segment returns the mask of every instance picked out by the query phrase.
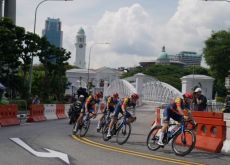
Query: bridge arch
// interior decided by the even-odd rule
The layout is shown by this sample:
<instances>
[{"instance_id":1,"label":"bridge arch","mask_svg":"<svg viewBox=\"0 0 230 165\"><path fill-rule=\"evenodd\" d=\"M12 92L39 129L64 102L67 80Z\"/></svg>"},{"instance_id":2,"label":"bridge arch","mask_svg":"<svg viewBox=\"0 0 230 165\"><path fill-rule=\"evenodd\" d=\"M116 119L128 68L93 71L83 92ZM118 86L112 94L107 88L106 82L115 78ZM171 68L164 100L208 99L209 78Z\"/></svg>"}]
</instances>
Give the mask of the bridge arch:
<instances>
[{"instance_id":1,"label":"bridge arch","mask_svg":"<svg viewBox=\"0 0 230 165\"><path fill-rule=\"evenodd\" d=\"M141 73L139 73L134 76L126 79L126 80L122 79L118 79L113 81L110 85L104 92L105 96L111 95L116 92L119 93L119 96L122 97L130 96L133 93L137 93L141 96L140 100L154 102L164 104L170 103L170 100L177 97L182 97L182 93L178 90L172 86L166 83L162 82L158 80L153 77L145 75ZM127 80L134 82L130 84ZM142 79L140 80L138 82L138 79ZM137 84L140 83L142 84Z\"/></svg>"}]
</instances>

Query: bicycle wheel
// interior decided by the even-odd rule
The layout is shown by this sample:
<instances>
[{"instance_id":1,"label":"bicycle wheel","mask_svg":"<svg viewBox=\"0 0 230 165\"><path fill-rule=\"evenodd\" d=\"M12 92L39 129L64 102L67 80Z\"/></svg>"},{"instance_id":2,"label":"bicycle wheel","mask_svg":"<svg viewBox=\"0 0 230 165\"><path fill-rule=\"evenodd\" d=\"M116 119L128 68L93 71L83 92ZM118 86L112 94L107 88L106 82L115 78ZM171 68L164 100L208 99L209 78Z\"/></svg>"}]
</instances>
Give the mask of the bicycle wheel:
<instances>
[{"instance_id":1,"label":"bicycle wheel","mask_svg":"<svg viewBox=\"0 0 230 165\"><path fill-rule=\"evenodd\" d=\"M102 133L103 137L102 135L104 141L107 141L111 138L107 138L107 135L109 127L109 123L105 125L102 129Z\"/></svg>"},{"instance_id":2,"label":"bicycle wheel","mask_svg":"<svg viewBox=\"0 0 230 165\"><path fill-rule=\"evenodd\" d=\"M160 147L157 143L159 139L159 135L158 134L160 130L162 127L163 126L156 126L152 129L151 129L148 135L147 140L147 145L148 149L154 151L160 148Z\"/></svg>"},{"instance_id":3,"label":"bicycle wheel","mask_svg":"<svg viewBox=\"0 0 230 165\"><path fill-rule=\"evenodd\" d=\"M83 124L80 129L80 135L81 137L85 136L88 131L90 124L90 120L83 120Z\"/></svg>"},{"instance_id":4,"label":"bicycle wheel","mask_svg":"<svg viewBox=\"0 0 230 165\"><path fill-rule=\"evenodd\" d=\"M180 156L184 156L190 153L193 149L195 145L196 141L196 137L193 131L189 130L186 129L183 134L183 132L178 132L174 137L172 141L172 148L175 154Z\"/></svg>"},{"instance_id":5,"label":"bicycle wheel","mask_svg":"<svg viewBox=\"0 0 230 165\"><path fill-rule=\"evenodd\" d=\"M127 124L123 124L123 126L119 127L117 131L117 135L116 139L117 143L121 145L127 142L128 139L131 133L131 127L130 123L125 123Z\"/></svg>"}]
</instances>

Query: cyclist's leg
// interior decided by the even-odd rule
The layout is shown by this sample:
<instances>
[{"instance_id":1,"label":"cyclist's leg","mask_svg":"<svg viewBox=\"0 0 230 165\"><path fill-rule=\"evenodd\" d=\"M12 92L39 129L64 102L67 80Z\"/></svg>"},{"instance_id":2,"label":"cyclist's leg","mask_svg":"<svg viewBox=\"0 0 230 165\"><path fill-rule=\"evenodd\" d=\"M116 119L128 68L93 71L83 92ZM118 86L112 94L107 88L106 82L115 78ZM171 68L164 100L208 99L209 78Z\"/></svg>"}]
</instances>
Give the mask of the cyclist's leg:
<instances>
[{"instance_id":1,"label":"cyclist's leg","mask_svg":"<svg viewBox=\"0 0 230 165\"><path fill-rule=\"evenodd\" d=\"M115 112L113 116L109 125L107 137L111 137L111 130L114 124L117 120L119 114L121 110L118 108L114 110L116 111Z\"/></svg>"},{"instance_id":2,"label":"cyclist's leg","mask_svg":"<svg viewBox=\"0 0 230 165\"><path fill-rule=\"evenodd\" d=\"M105 116L106 112L106 108L105 108L102 113L102 115L99 119L98 121L97 130L100 130L101 124L102 121Z\"/></svg>"},{"instance_id":3,"label":"cyclist's leg","mask_svg":"<svg viewBox=\"0 0 230 165\"><path fill-rule=\"evenodd\" d=\"M125 117L129 120L126 122L130 123L134 122L136 119L136 117L131 115L131 113L127 111L126 112L126 116Z\"/></svg>"},{"instance_id":4,"label":"cyclist's leg","mask_svg":"<svg viewBox=\"0 0 230 165\"><path fill-rule=\"evenodd\" d=\"M78 118L76 121L76 124L74 125L73 132L75 132L76 134L79 124L82 123L82 120L85 113L85 111L86 110L82 109Z\"/></svg>"},{"instance_id":5,"label":"cyclist's leg","mask_svg":"<svg viewBox=\"0 0 230 165\"><path fill-rule=\"evenodd\" d=\"M163 141L164 135L168 127L170 118L171 110L169 106L165 108L163 114L163 126L161 130L160 131L159 135L159 139L157 143L158 143L158 145L162 146L164 145Z\"/></svg>"}]
</instances>

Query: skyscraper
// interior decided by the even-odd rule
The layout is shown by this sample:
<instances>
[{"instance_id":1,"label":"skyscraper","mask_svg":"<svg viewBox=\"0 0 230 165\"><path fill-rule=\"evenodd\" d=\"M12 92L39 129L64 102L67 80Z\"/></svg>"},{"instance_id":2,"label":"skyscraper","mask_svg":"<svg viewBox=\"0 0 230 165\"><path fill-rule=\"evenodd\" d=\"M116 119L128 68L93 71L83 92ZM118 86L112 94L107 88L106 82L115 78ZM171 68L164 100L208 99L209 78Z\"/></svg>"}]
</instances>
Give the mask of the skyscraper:
<instances>
[{"instance_id":1,"label":"skyscraper","mask_svg":"<svg viewBox=\"0 0 230 165\"><path fill-rule=\"evenodd\" d=\"M12 19L12 20L15 25L16 21L16 0L0 0L0 17L7 17L11 19Z\"/></svg>"},{"instance_id":2,"label":"skyscraper","mask_svg":"<svg viewBox=\"0 0 230 165\"><path fill-rule=\"evenodd\" d=\"M63 33L61 30L61 22L59 18L57 19L48 18L45 23L45 28L42 32L42 35L46 37L49 42L57 47L62 47Z\"/></svg>"},{"instance_id":3,"label":"skyscraper","mask_svg":"<svg viewBox=\"0 0 230 165\"><path fill-rule=\"evenodd\" d=\"M75 65L80 68L86 68L85 56L86 52L86 38L84 30L81 27L77 34L76 38L76 42L75 44L76 50Z\"/></svg>"}]
</instances>

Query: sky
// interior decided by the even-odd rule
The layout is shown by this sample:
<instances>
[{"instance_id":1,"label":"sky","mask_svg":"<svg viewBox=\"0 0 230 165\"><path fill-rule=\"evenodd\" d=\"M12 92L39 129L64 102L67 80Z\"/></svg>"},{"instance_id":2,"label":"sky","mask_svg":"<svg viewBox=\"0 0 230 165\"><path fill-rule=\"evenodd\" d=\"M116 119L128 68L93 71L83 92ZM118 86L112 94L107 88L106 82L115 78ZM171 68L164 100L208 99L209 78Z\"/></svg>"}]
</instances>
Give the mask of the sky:
<instances>
[{"instance_id":1,"label":"sky","mask_svg":"<svg viewBox=\"0 0 230 165\"><path fill-rule=\"evenodd\" d=\"M138 66L140 61L144 61L155 60L159 55L165 45L167 54L175 54L181 51L194 51L201 54L205 45L204 43L210 36L213 31L228 30L230 26L230 3L223 1L182 0L75 0L71 1L49 1L42 3L39 7L37 13L36 32L40 37L45 26L45 21L48 17L53 18L59 18L62 23L63 39L63 48L71 52L70 64L74 64L76 53L75 49L76 37L78 31L81 27L85 30L86 38L86 63L88 63L89 49L95 43L99 43L108 42L112 44L108 45L95 45L92 47L91 54L90 68L109 67L117 68L122 66L127 67L131 67ZM33 32L35 8L41 0L17 0L17 9L16 24L23 27L28 31Z\"/></svg>"}]
</instances>

